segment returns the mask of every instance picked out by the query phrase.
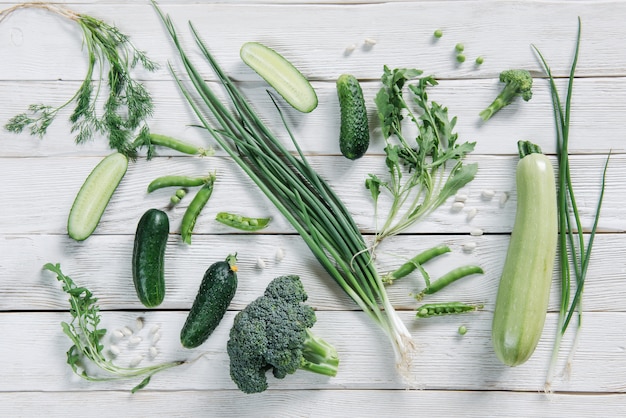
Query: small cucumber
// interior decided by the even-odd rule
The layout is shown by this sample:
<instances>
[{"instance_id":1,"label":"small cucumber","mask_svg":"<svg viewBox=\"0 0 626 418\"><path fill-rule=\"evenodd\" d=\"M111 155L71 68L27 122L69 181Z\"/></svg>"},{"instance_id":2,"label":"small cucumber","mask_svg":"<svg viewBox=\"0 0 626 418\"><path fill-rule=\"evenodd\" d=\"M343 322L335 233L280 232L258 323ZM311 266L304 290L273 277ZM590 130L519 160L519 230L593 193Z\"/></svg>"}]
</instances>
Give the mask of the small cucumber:
<instances>
[{"instance_id":1,"label":"small cucumber","mask_svg":"<svg viewBox=\"0 0 626 418\"><path fill-rule=\"evenodd\" d=\"M141 217L137 227L134 244L132 260L132 272L135 289L138 297L142 304L147 307L155 307L161 304L165 295L164 262L164 257L169 231L169 219L166 213L157 209L149 209Z\"/></svg>"},{"instance_id":2,"label":"small cucumber","mask_svg":"<svg viewBox=\"0 0 626 418\"><path fill-rule=\"evenodd\" d=\"M258 42L247 42L240 48L240 55L241 59L271 86L294 108L304 113L308 113L312 111L317 107L318 99L315 91L308 80L286 59L274 50Z\"/></svg>"},{"instance_id":3,"label":"small cucumber","mask_svg":"<svg viewBox=\"0 0 626 418\"><path fill-rule=\"evenodd\" d=\"M198 292L181 331L180 338L182 345L187 348L194 348L204 343L219 324L235 294L237 286L237 277L236 254L227 256L225 261L216 262L208 268L204 275Z\"/></svg>"},{"instance_id":4,"label":"small cucumber","mask_svg":"<svg viewBox=\"0 0 626 418\"><path fill-rule=\"evenodd\" d=\"M341 115L340 135L339 142L341 153L347 158L354 160L363 156L369 147L370 137L367 112L362 90L358 81L355 77L349 74L342 74L338 79L336 83Z\"/></svg>"},{"instance_id":5,"label":"small cucumber","mask_svg":"<svg viewBox=\"0 0 626 418\"><path fill-rule=\"evenodd\" d=\"M69 214L67 226L68 233L70 237L78 241L85 240L94 232L113 194L127 171L128 163L127 157L120 153L113 153L102 160L91 172L81 187L75 199Z\"/></svg>"},{"instance_id":6,"label":"small cucumber","mask_svg":"<svg viewBox=\"0 0 626 418\"><path fill-rule=\"evenodd\" d=\"M514 225L497 294L492 327L492 341L496 355L501 362L509 366L517 366L528 360L533 353L542 333L547 312L558 238L557 201L553 167L550 161L537 147L527 143L520 146L520 159L516 171L517 205ZM533 149L530 153L522 152L522 148Z\"/></svg>"}]
</instances>

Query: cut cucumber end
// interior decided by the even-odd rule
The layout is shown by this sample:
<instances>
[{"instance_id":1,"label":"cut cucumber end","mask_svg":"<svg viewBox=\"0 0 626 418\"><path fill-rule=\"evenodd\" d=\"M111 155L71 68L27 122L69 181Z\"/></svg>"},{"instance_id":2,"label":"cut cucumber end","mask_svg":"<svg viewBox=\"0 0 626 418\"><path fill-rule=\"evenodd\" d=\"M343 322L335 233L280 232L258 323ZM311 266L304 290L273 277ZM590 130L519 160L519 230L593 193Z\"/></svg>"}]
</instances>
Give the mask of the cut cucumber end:
<instances>
[{"instance_id":1,"label":"cut cucumber end","mask_svg":"<svg viewBox=\"0 0 626 418\"><path fill-rule=\"evenodd\" d=\"M120 153L114 153L104 158L91 172L81 187L75 199L69 214L67 226L68 234L71 238L77 241L82 241L88 238L95 230L113 194L126 172L128 165L128 161L127 157Z\"/></svg>"},{"instance_id":2,"label":"cut cucumber end","mask_svg":"<svg viewBox=\"0 0 626 418\"><path fill-rule=\"evenodd\" d=\"M318 99L315 91L310 83L307 79L294 65L281 55L274 50L258 42L248 42L243 44L240 50L240 56L244 63L252 69L260 76L284 98L286 102L299 111L305 113L309 113L317 107L318 103Z\"/></svg>"}]
</instances>

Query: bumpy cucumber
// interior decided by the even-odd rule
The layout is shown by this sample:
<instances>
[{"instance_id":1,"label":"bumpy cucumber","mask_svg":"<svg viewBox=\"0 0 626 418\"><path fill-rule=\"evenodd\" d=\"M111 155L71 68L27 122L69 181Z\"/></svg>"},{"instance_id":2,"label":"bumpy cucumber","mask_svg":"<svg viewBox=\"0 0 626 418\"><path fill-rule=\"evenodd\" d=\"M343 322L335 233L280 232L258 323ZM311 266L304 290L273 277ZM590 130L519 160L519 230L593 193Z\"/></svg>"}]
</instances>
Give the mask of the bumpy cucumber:
<instances>
[{"instance_id":1,"label":"bumpy cucumber","mask_svg":"<svg viewBox=\"0 0 626 418\"><path fill-rule=\"evenodd\" d=\"M505 365L514 366L521 364L528 360L533 353L541 336L546 316L557 245L558 230L556 189L553 168L549 159L541 153L538 147L528 144L520 147L520 160L516 170L517 205L514 225L498 290L492 327L492 341L496 355ZM528 154L521 152L522 148L529 149L533 150Z\"/></svg>"},{"instance_id":2,"label":"bumpy cucumber","mask_svg":"<svg viewBox=\"0 0 626 418\"><path fill-rule=\"evenodd\" d=\"M164 259L169 230L169 220L166 213L157 209L148 209L140 219L137 227L134 244L132 260L132 270L133 280L137 295L142 304L147 307L155 307L161 304L165 295Z\"/></svg>"},{"instance_id":3,"label":"bumpy cucumber","mask_svg":"<svg viewBox=\"0 0 626 418\"><path fill-rule=\"evenodd\" d=\"M180 339L183 346L187 348L194 348L205 342L221 321L236 292L237 284L237 276L236 255L229 255L225 261L216 262L208 268L204 275L198 292L181 331Z\"/></svg>"},{"instance_id":4,"label":"bumpy cucumber","mask_svg":"<svg viewBox=\"0 0 626 418\"><path fill-rule=\"evenodd\" d=\"M113 153L102 160L91 172L80 189L75 199L69 214L67 226L68 233L70 237L78 241L85 240L94 232L113 194L127 171L128 163L127 157L120 153Z\"/></svg>"},{"instance_id":5,"label":"bumpy cucumber","mask_svg":"<svg viewBox=\"0 0 626 418\"><path fill-rule=\"evenodd\" d=\"M318 101L316 93L308 80L285 58L274 50L258 42L247 42L241 47L240 52L241 59L258 74L284 98L291 106L300 111L306 113L313 111L317 107Z\"/></svg>"},{"instance_id":6,"label":"bumpy cucumber","mask_svg":"<svg viewBox=\"0 0 626 418\"><path fill-rule=\"evenodd\" d=\"M367 112L362 90L358 81L355 77L349 74L342 74L338 79L336 83L341 115L340 136L339 140L340 150L343 155L348 158L354 160L363 156L369 147L370 139Z\"/></svg>"}]
</instances>

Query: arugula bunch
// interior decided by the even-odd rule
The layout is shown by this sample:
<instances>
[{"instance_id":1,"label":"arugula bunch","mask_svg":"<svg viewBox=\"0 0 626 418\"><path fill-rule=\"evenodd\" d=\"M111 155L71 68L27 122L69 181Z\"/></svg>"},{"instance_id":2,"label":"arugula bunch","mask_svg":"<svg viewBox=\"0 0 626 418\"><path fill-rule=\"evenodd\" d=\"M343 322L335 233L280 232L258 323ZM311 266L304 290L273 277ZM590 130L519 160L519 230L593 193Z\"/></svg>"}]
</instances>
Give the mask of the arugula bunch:
<instances>
[{"instance_id":1,"label":"arugula bunch","mask_svg":"<svg viewBox=\"0 0 626 418\"><path fill-rule=\"evenodd\" d=\"M370 191L375 205L375 214L377 229L374 247L386 238L400 233L433 211L473 179L477 171L477 163L464 164L462 159L475 148L475 142L458 143L458 134L454 132L456 117L450 119L447 108L428 99L427 89L439 84L433 76L425 76L417 79L416 83L407 83L423 74L419 69L389 69L386 65L381 80L383 85L376 96L375 101L383 135L386 141L385 152L389 178L384 180L374 174L369 174L365 184ZM379 196L382 189L388 190L392 198L392 206L382 226L378 228L378 210ZM403 121L406 117L414 123L417 129L417 136L412 144L403 134ZM416 112L404 96L405 84L411 96L412 103L417 106Z\"/></svg>"},{"instance_id":2,"label":"arugula bunch","mask_svg":"<svg viewBox=\"0 0 626 418\"><path fill-rule=\"evenodd\" d=\"M175 361L138 368L127 368L118 366L104 356L103 351L104 347L101 341L106 334L106 329L98 328L101 320L97 300L89 290L84 287L78 287L69 276L63 274L59 264L46 263L43 268L56 274L59 281L63 283L63 290L69 295L70 309L72 319L69 323L65 322L61 323L63 331L70 339L74 343L67 352L67 361L75 374L89 381L109 381L144 376L143 380L132 389L133 393L145 387L155 373L173 367L184 364L186 361ZM90 375L86 369L85 360L88 360L102 370L109 373L108 377Z\"/></svg>"}]
</instances>

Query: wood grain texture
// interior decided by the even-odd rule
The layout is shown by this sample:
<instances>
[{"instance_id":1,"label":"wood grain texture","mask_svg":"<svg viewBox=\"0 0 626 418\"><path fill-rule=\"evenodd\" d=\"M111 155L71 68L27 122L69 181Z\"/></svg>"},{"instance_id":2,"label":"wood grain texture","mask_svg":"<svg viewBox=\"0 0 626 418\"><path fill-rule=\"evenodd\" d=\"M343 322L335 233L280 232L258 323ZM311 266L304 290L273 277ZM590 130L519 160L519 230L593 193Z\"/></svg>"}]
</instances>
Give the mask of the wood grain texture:
<instances>
[{"instance_id":1,"label":"wood grain texture","mask_svg":"<svg viewBox=\"0 0 626 418\"><path fill-rule=\"evenodd\" d=\"M380 272L388 272L422 250L445 242L453 251L424 266L433 279L460 265L479 264L486 272L457 282L423 302L454 301L485 304L480 312L418 321L414 296L425 284L418 272L388 287L389 295L417 345L409 384L394 369L393 353L386 337L332 281L294 230L235 164L218 149L215 157L193 158L162 148L151 162L142 155L129 169L93 236L79 244L66 236L67 213L79 188L91 169L111 151L103 138L76 146L68 120L71 108L62 111L43 139L0 131L0 335L0 416L23 417L64 416L78 404L82 415L142 417L158 414L168 417L210 416L231 417L393 417L417 415L503 417L620 416L626 408L626 316L624 282L626 271L626 142L623 119L626 109L626 57L619 42L626 38L626 2L539 0L360 1L250 0L219 1L162 0L162 9L171 15L192 58L211 85L220 89L195 47L186 23L191 19L227 73L234 77L266 123L295 151L267 94L267 86L238 59L239 46L249 40L261 41L279 50L311 80L319 96L319 108L305 116L280 103L296 139L312 164L343 199L368 241L375 229L371 199L363 184L368 173L385 175L384 145L374 103L383 66L420 68L441 82L428 93L431 99L449 108L461 140L477 142L468 160L480 164L476 179L461 191L468 196L464 210L453 212L451 199L421 223L379 246L375 262ZM590 230L599 192L600 178L608 151L612 151L605 199L583 299L584 325L569 375L563 374L574 333L566 334L551 395L542 393L555 330L560 286L555 268L547 321L538 349L528 363L512 369L499 364L491 347L490 329L497 287L515 214L516 140L527 139L539 144L555 163L556 145L549 86L530 44L536 44L549 60L563 95L573 49L578 15L583 23L582 47L573 96L570 145L573 182L585 230ZM238 311L262 293L269 280L283 274L300 274L319 319L313 330L336 346L341 356L340 373L333 379L301 372L281 380L272 379L267 393L249 396L237 391L229 376L229 363L225 348L229 327ZM61 104L75 93L85 73L86 61L78 25L41 10L22 10L0 22L0 126L33 103ZM140 345L130 346L127 338L117 343L122 353L113 361L126 366L136 355L146 355L141 363L198 358L195 362L156 375L148 387L132 396L129 391L138 381L87 382L74 375L64 359L70 344L59 323L70 320L68 300L52 274L41 270L45 262L60 262L65 273L94 292L102 309L103 326L111 331L144 320ZM162 66L155 72L136 71L154 98L156 111L149 122L152 131L181 138L202 147L214 146L183 99L166 64L181 69L178 57L148 0L60 0L60 4L115 24ZM213 196L198 221L191 246L180 242L180 222L189 198L169 212L171 228L166 255L166 298L160 308L146 309L137 300L129 273L133 238L139 216L150 207L165 208L173 189L146 194L147 183L163 174L203 175L212 170L219 176ZM239 288L223 322L205 344L191 351L180 346L179 332L206 268L234 251L239 255ZM339 113L335 81L344 72L360 78L370 116L372 144L365 158L352 162L339 155ZM500 92L499 71L510 68L527 68L536 77L532 101L517 101L483 124L477 115ZM240 233L213 220L219 210L273 218L269 227L257 234ZM459 66L453 52L456 42L463 42L468 61ZM150 332L157 325L162 338L154 344ZM146 354L152 344L160 353L153 361ZM445 36L435 42L431 33L441 27ZM379 212L385 213L390 203L383 195ZM497 193L492 200L480 197L486 189ZM472 64L478 54L486 58L482 66ZM475 251L464 251L463 244L476 243ZM16 3L0 0L0 11ZM108 335L103 339L106 353L112 343ZM464 337L457 333L460 324L469 330ZM472 220L466 218L470 208L478 211ZM469 234L481 228L483 236ZM369 37L376 45L364 46Z\"/></svg>"}]
</instances>

